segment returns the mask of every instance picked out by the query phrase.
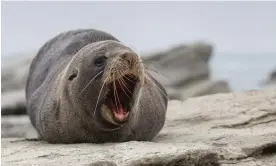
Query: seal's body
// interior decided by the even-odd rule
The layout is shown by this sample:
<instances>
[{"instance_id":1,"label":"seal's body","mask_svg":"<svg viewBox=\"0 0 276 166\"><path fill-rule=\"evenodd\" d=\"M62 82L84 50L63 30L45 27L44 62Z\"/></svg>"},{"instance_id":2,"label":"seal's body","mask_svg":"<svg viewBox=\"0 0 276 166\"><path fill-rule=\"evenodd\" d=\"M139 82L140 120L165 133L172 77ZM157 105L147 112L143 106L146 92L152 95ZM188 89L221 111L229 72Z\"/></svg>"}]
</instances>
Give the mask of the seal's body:
<instances>
[{"instance_id":1,"label":"seal's body","mask_svg":"<svg viewBox=\"0 0 276 166\"><path fill-rule=\"evenodd\" d=\"M121 142L134 140L141 141L150 141L159 133L164 124L167 106L167 94L165 90L147 71L144 66L140 57L129 48L125 46L118 40L110 34L97 30L89 29L84 30L74 30L62 33L50 40L41 48L32 62L29 73L26 88L27 109L32 124L38 132L39 138L51 143L74 143L89 142L93 143L116 142Z\"/></svg>"}]
</instances>

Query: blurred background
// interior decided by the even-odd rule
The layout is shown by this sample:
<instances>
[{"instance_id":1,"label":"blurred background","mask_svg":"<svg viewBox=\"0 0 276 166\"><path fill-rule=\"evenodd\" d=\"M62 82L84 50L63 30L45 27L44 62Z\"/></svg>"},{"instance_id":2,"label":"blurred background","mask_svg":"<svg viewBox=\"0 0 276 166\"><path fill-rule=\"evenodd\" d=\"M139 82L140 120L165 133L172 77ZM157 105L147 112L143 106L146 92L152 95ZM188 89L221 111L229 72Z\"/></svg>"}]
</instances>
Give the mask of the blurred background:
<instances>
[{"instance_id":1,"label":"blurred background","mask_svg":"<svg viewBox=\"0 0 276 166\"><path fill-rule=\"evenodd\" d=\"M2 104L1 115L25 114L25 107L24 88L30 62L38 50L45 42L61 32L76 29L92 28L102 30L110 33L137 52L146 60L155 61L154 65L148 65L165 76L155 75L166 88L171 98L183 100L190 97L235 91L242 91L262 88L276 85L276 2L171 2L52 2L2 2L1 19L1 31L2 48L1 52ZM20 131L13 132L9 126L5 136L11 136L15 133L20 136Z\"/></svg>"}]
</instances>

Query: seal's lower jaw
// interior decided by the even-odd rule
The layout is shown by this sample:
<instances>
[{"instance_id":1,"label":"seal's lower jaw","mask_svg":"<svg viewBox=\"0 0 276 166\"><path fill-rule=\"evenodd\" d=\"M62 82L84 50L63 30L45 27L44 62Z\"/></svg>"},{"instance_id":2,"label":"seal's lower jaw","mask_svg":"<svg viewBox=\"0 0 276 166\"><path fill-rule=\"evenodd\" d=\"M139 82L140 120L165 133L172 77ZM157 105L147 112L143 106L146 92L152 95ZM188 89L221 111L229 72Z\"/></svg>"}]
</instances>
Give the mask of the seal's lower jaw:
<instances>
[{"instance_id":1,"label":"seal's lower jaw","mask_svg":"<svg viewBox=\"0 0 276 166\"><path fill-rule=\"evenodd\" d=\"M102 107L102 117L106 120L114 125L121 125L128 121L129 117L130 112L131 114L131 109L133 105L134 100L133 96L134 90L138 82L138 78L132 75L126 75L122 77L111 83L107 85L109 91L106 97L106 99L105 103Z\"/></svg>"}]
</instances>

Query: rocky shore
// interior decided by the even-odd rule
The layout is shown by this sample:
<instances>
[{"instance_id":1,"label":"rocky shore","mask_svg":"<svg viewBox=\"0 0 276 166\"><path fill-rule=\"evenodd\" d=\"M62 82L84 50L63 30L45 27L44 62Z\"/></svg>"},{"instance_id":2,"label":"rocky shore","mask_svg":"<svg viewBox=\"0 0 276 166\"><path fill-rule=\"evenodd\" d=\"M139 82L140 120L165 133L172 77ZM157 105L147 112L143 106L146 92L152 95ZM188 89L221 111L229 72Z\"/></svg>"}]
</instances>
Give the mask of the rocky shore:
<instances>
[{"instance_id":1,"label":"rocky shore","mask_svg":"<svg viewBox=\"0 0 276 166\"><path fill-rule=\"evenodd\" d=\"M3 165L95 165L118 166L154 165L179 166L255 166L275 166L276 160L276 88L269 88L258 91L253 91L219 94L190 98L184 101L174 100L169 101L168 112L165 125L157 137L151 142L140 142L134 141L122 143L90 144L73 144L69 145L61 144L48 144L44 142L26 140L25 138L2 138L2 152L1 156ZM21 132L25 131L21 136L35 137L31 131L27 132L29 127L22 125L28 118L23 115L21 121L11 121L12 124L16 124L21 127Z\"/></svg>"}]
</instances>

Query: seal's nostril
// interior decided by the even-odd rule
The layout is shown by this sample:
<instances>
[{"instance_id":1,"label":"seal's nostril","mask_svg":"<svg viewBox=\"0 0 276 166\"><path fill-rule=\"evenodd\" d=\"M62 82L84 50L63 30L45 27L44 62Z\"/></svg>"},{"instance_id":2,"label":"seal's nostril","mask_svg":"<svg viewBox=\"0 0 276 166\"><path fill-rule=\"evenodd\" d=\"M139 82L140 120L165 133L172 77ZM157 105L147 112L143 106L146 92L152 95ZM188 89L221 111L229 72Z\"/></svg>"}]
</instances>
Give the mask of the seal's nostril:
<instances>
[{"instance_id":1,"label":"seal's nostril","mask_svg":"<svg viewBox=\"0 0 276 166\"><path fill-rule=\"evenodd\" d=\"M127 57L127 53L125 53L124 55L123 53L123 58L126 59Z\"/></svg>"},{"instance_id":2,"label":"seal's nostril","mask_svg":"<svg viewBox=\"0 0 276 166\"><path fill-rule=\"evenodd\" d=\"M131 65L136 55L134 53L128 52L126 54L125 52L122 56L123 59L127 61L129 65Z\"/></svg>"}]
</instances>

